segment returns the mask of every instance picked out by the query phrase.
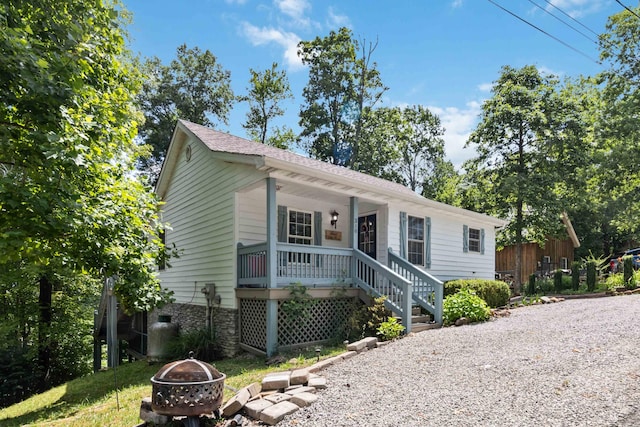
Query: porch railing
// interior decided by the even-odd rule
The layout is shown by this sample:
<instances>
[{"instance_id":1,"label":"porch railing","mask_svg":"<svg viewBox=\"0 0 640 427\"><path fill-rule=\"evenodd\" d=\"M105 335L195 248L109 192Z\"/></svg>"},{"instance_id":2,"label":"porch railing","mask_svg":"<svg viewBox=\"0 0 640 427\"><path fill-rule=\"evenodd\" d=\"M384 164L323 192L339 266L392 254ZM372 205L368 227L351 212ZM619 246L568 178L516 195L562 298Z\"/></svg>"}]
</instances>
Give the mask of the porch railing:
<instances>
[{"instance_id":1,"label":"porch railing","mask_svg":"<svg viewBox=\"0 0 640 427\"><path fill-rule=\"evenodd\" d=\"M411 281L405 278L355 248L353 252L356 264L354 280L357 285L369 293L377 297L382 296L386 297L385 304L388 308L397 313L401 316L406 333L411 332L411 315L412 285Z\"/></svg>"},{"instance_id":2,"label":"porch railing","mask_svg":"<svg viewBox=\"0 0 640 427\"><path fill-rule=\"evenodd\" d=\"M413 291L412 297L413 301L431 313L434 317L435 323L442 324L443 282L432 276L423 270L418 268L404 259L397 255L389 248L388 264L390 269L411 282Z\"/></svg>"},{"instance_id":3,"label":"porch railing","mask_svg":"<svg viewBox=\"0 0 640 427\"><path fill-rule=\"evenodd\" d=\"M352 257L352 249L331 248L309 245L299 245L283 243L277 243L276 266L277 287L287 286L293 283L300 283L304 285L352 285L351 261ZM267 287L267 263L266 259L267 247L266 242L252 245L238 245L238 286L243 287Z\"/></svg>"}]
</instances>

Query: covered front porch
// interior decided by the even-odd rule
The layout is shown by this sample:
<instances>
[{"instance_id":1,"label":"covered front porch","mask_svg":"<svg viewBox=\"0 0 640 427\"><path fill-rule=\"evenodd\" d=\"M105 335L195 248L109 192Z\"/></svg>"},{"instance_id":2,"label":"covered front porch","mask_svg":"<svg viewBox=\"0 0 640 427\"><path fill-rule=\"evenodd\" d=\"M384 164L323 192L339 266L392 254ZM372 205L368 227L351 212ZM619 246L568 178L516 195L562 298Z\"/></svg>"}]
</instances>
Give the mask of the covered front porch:
<instances>
[{"instance_id":1,"label":"covered front porch","mask_svg":"<svg viewBox=\"0 0 640 427\"><path fill-rule=\"evenodd\" d=\"M240 315L240 344L246 349L273 354L283 347L312 344L332 339L332 330L347 314L349 302L356 298L386 296L386 306L400 317L407 333L411 331L411 306L419 306L431 313L436 323L442 323L443 283L390 250L379 251L369 243L384 239L380 236L389 224L379 224L373 236L363 228L363 215L359 215L359 207L371 205L370 201L363 203L355 196L348 196L348 215L342 214L340 221L347 215L344 240L339 240L343 247L312 244L291 243L283 237L280 204L276 199L278 190L283 189L274 178L267 178L265 183L266 191L266 241L237 244L237 283L236 294ZM294 332L286 324L280 305L290 297L287 287L295 283L303 284L318 302L314 307L314 321Z\"/></svg>"}]
</instances>

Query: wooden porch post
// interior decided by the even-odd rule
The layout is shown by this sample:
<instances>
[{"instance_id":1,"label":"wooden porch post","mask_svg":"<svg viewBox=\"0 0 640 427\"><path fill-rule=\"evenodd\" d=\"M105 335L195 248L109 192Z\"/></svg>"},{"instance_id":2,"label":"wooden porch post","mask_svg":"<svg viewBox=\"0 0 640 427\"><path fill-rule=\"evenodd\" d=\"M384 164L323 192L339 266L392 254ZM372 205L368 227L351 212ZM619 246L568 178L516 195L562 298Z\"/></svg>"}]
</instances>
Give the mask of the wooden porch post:
<instances>
[{"instance_id":1,"label":"wooden porch post","mask_svg":"<svg viewBox=\"0 0 640 427\"><path fill-rule=\"evenodd\" d=\"M266 258L267 268L266 272L267 276L267 288L273 288L277 287L277 217L276 192L276 182L275 178L266 178L267 236L267 247ZM278 340L278 300L267 299L266 312L266 352L269 357L276 353Z\"/></svg>"},{"instance_id":2,"label":"wooden porch post","mask_svg":"<svg viewBox=\"0 0 640 427\"><path fill-rule=\"evenodd\" d=\"M358 197L350 197L350 209L349 242L349 246L353 249L358 249ZM351 273L352 281L355 285L355 277L357 277L357 273L356 271L357 265L356 258L354 253L351 258Z\"/></svg>"}]
</instances>

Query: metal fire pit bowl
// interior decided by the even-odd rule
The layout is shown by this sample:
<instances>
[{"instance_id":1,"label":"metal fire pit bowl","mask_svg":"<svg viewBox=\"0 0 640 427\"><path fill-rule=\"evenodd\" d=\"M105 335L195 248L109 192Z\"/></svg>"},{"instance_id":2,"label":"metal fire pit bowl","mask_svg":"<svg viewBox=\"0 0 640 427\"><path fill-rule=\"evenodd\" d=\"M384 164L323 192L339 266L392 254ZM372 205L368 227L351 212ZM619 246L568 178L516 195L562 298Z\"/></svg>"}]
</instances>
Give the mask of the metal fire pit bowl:
<instances>
[{"instance_id":1,"label":"metal fire pit bowl","mask_svg":"<svg viewBox=\"0 0 640 427\"><path fill-rule=\"evenodd\" d=\"M152 410L160 415L193 417L212 413L220 407L223 397L225 374L218 371L210 364L192 358L166 364L151 378L152 388Z\"/></svg>"}]
</instances>

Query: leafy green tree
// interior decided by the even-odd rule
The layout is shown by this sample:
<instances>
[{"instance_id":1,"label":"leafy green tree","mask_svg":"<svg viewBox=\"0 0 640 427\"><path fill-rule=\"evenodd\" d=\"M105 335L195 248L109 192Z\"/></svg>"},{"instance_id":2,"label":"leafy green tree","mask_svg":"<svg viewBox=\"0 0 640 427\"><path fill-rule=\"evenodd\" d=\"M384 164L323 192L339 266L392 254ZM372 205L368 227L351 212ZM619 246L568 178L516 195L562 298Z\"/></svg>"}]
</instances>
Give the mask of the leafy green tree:
<instances>
[{"instance_id":1,"label":"leafy green tree","mask_svg":"<svg viewBox=\"0 0 640 427\"><path fill-rule=\"evenodd\" d=\"M300 42L298 46L298 54L304 64L309 66L309 81L303 92L304 102L300 112L301 139L303 146L312 157L349 167L362 156L369 156L369 152L360 154L359 143L364 109L373 106L380 98L385 90L375 63L371 63L371 58L377 44L360 43L353 39L351 30L343 27L337 32L332 31L325 38L317 37L313 40Z\"/></svg>"},{"instance_id":2,"label":"leafy green tree","mask_svg":"<svg viewBox=\"0 0 640 427\"><path fill-rule=\"evenodd\" d=\"M640 124L637 119L640 102L640 75L638 71L640 64L640 20L636 17L640 12L640 8L636 7L634 13L624 10L610 17L606 26L606 32L600 36L600 44L601 58L610 68L601 75L603 103L597 130L601 167L597 176L604 190L608 192L612 202L611 215L611 226L628 240L640 240L640 226L636 220L640 215L640 200L638 193L640 186L640 152L637 148L640 144Z\"/></svg>"},{"instance_id":3,"label":"leafy green tree","mask_svg":"<svg viewBox=\"0 0 640 427\"><path fill-rule=\"evenodd\" d=\"M0 282L4 287L17 286L22 295L38 294L37 324L36 341L40 390L51 380L56 334L52 329L59 314L66 309L53 293L74 291L64 287L69 280L90 276L97 279L113 276L119 277L115 290L122 307L128 311L151 309L167 300L168 296L161 290L155 274L155 260L165 252L158 235L162 225L158 219L157 201L149 189L135 177L133 164L139 153L135 139L139 117L135 109L134 96L139 87L139 78L124 47L122 6L117 3L70 0L62 4L51 0L14 0L0 4L0 51L4 53L0 66L0 192ZM19 303L21 296L15 293L13 301Z\"/></svg>"},{"instance_id":4,"label":"leafy green tree","mask_svg":"<svg viewBox=\"0 0 640 427\"><path fill-rule=\"evenodd\" d=\"M467 146L473 145L479 155L465 164L469 181L480 188L480 194L488 196L482 200L484 211L512 220L502 233L506 243L516 244L515 283L518 291L521 283L520 271L522 248L526 236L527 241L543 242L546 236L556 234L560 231L560 215L566 208L566 202L558 188L565 180L565 166L580 163L574 158L580 154L584 127L579 110L571 98L563 97L558 81L551 76L541 75L534 66L526 66L520 69L505 66L493 88L493 96L483 103L480 123L468 139Z\"/></svg>"},{"instance_id":5,"label":"leafy green tree","mask_svg":"<svg viewBox=\"0 0 640 427\"><path fill-rule=\"evenodd\" d=\"M209 50L203 51L197 47L189 48L183 44L177 48L176 57L168 65L164 65L159 58L155 57L146 60L142 67L142 72L145 77L142 88L137 99L138 104L144 115L144 123L139 127L140 138L151 147L151 156L141 160L143 169L149 172L152 182L156 181L176 123L179 118L210 127L215 127L217 120L227 124L228 115L235 99L230 84L230 73L222 68L217 59Z\"/></svg>"},{"instance_id":6,"label":"leafy green tree","mask_svg":"<svg viewBox=\"0 0 640 427\"><path fill-rule=\"evenodd\" d=\"M443 158L439 158L434 161L432 173L425 176L422 186L422 195L427 198L454 206L461 206L462 202L461 189L463 178L456 170L453 163Z\"/></svg>"},{"instance_id":7,"label":"leafy green tree","mask_svg":"<svg viewBox=\"0 0 640 427\"><path fill-rule=\"evenodd\" d=\"M438 162L444 160L444 142L442 138L444 131L438 116L434 114L427 108L418 105L401 109L402 125L398 131L397 140L398 147L401 157L395 167L403 179L403 183L414 191L421 192L423 183L428 176L433 176Z\"/></svg>"},{"instance_id":8,"label":"leafy green tree","mask_svg":"<svg viewBox=\"0 0 640 427\"><path fill-rule=\"evenodd\" d=\"M247 95L239 99L249 103L250 108L243 126L248 132L252 139L265 144L273 145L279 148L288 149L290 144L295 138L293 131L286 127L274 129L272 136L268 137L269 128L275 118L283 115L284 111L280 105L282 101L293 98L285 71L277 69L278 65L274 62L271 68L260 72L250 69L251 77Z\"/></svg>"}]
</instances>

